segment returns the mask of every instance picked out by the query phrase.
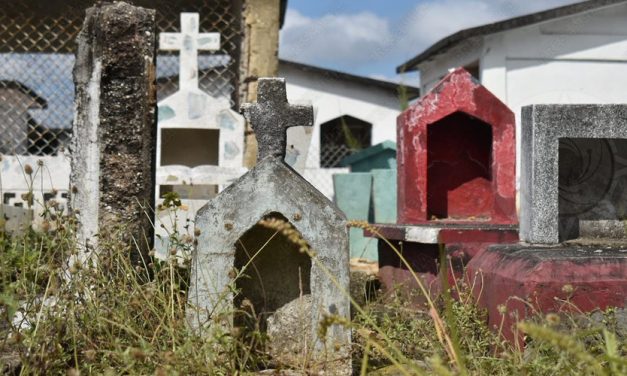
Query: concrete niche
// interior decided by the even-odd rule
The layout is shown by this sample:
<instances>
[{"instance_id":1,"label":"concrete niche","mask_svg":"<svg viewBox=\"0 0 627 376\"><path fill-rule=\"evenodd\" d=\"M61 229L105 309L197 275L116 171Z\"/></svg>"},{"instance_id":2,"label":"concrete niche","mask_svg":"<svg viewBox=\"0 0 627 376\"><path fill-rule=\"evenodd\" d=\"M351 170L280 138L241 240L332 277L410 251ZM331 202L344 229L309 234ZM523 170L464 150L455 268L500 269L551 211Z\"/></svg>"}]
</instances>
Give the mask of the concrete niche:
<instances>
[{"instance_id":1,"label":"concrete niche","mask_svg":"<svg viewBox=\"0 0 627 376\"><path fill-rule=\"evenodd\" d=\"M243 306L244 299L254 307L255 318L259 323L261 329L266 329L266 321L268 317L287 304L303 296L311 293L310 283L311 269L311 260L307 254L299 251L299 246L292 242L284 235L261 225L257 224L244 233L237 241L235 245L235 258L234 262L235 270L241 272L240 277L236 279L235 285L237 293L234 297L235 310ZM273 218L289 222L283 215L277 212L266 215L263 219ZM235 315L236 323L246 325L246 318L242 315Z\"/></svg>"},{"instance_id":2,"label":"concrete niche","mask_svg":"<svg viewBox=\"0 0 627 376\"><path fill-rule=\"evenodd\" d=\"M188 321L191 327L201 332L212 327L211 323L225 325L258 325L264 331L268 322L268 333L272 343L283 342L279 347L290 353L294 352L313 357L320 364L325 364L333 370L330 374L350 374L350 329L340 325L330 325L325 338L319 338L317 328L327 314L349 319L350 300L345 293L349 286L349 260L348 233L344 214L284 161L287 144L286 129L295 126L311 126L313 122L313 109L309 106L292 105L287 102L284 79L263 78L258 81L258 103L245 105L242 110L254 129L258 143L258 164L211 200L200 209L196 217L196 226L200 231L192 265L189 299ZM283 229L270 229L258 221L271 218L280 219L290 222L310 248L311 252L301 253L300 248ZM270 334L270 318L275 322L296 304L301 311L289 324L300 334L292 342L291 333ZM238 313L230 316L234 307Z\"/></svg>"},{"instance_id":3,"label":"concrete niche","mask_svg":"<svg viewBox=\"0 0 627 376\"><path fill-rule=\"evenodd\" d=\"M467 218L472 216L476 218L489 217L495 199L492 187L492 129L490 125L474 117L462 112L455 112L427 126L427 198L428 218Z\"/></svg>"},{"instance_id":4,"label":"concrete niche","mask_svg":"<svg viewBox=\"0 0 627 376\"><path fill-rule=\"evenodd\" d=\"M531 243L553 244L576 238L587 239L626 239L625 228L627 193L627 178L625 174L627 163L627 105L534 105L523 108L522 117L521 219L520 230L521 240Z\"/></svg>"},{"instance_id":5,"label":"concrete niche","mask_svg":"<svg viewBox=\"0 0 627 376\"><path fill-rule=\"evenodd\" d=\"M578 238L626 238L624 219L627 219L627 175L623 172L627 166L627 140L619 139L611 139L559 138L558 156L559 166L558 170L559 214L559 233L562 240Z\"/></svg>"}]
</instances>

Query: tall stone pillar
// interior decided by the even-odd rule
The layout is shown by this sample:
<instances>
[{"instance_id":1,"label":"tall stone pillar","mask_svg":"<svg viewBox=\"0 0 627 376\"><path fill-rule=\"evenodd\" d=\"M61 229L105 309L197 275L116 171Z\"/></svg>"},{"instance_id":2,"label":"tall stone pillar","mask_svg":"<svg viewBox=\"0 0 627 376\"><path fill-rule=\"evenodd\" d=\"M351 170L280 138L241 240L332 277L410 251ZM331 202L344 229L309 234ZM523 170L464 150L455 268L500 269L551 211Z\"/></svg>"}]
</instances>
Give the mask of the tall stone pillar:
<instances>
[{"instance_id":1,"label":"tall stone pillar","mask_svg":"<svg viewBox=\"0 0 627 376\"><path fill-rule=\"evenodd\" d=\"M153 230L147 210L154 207L154 153L156 128L155 53L155 11L129 5L123 2L99 4L87 10L83 27L77 39L78 46L74 71L74 80L76 88L75 117L73 125L71 191L70 207L78 220L79 257L83 260L104 240L119 240L137 250L135 243L139 245L139 252L145 255L150 250ZM139 262L139 253L134 253L134 260Z\"/></svg>"}]
</instances>

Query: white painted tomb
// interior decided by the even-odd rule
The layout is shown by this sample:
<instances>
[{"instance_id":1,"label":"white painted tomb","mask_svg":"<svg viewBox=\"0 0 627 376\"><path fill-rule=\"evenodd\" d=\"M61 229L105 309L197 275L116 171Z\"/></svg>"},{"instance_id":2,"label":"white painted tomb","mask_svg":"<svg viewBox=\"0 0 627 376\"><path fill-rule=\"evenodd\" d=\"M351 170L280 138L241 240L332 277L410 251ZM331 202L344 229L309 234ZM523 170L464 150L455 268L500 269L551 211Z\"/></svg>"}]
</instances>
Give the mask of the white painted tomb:
<instances>
[{"instance_id":1,"label":"white painted tomb","mask_svg":"<svg viewBox=\"0 0 627 376\"><path fill-rule=\"evenodd\" d=\"M194 219L197 210L224 188L248 170L243 165L245 119L240 114L232 110L229 97L216 98L200 90L198 84L198 51L214 51L220 48L220 35L216 33L199 33L199 15L195 13L181 13L181 33L160 33L159 49L170 51L180 51L179 90L158 103L158 115L156 161L156 175L155 246L158 257L167 257L169 246L169 234L176 230L180 234L192 234L194 230ZM175 192L179 194L182 205L175 213L169 209L159 210L159 204L163 202L163 195L168 192Z\"/></svg>"}]
</instances>

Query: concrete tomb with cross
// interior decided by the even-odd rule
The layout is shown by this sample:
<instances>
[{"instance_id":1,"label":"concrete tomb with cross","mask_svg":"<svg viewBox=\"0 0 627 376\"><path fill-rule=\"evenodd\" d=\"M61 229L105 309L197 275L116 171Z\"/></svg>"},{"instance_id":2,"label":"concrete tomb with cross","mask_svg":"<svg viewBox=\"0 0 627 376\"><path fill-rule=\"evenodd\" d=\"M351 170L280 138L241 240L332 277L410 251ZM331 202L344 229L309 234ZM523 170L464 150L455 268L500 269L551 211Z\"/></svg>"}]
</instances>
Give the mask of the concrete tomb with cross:
<instances>
[{"instance_id":1,"label":"concrete tomb with cross","mask_svg":"<svg viewBox=\"0 0 627 376\"><path fill-rule=\"evenodd\" d=\"M161 202L163 195L169 192L177 192L181 198L182 209L175 214L166 208L157 208L155 225L157 236L155 244L159 255L164 255L169 247L169 236L176 226L176 230L183 233L193 231L193 219L197 210L210 198L215 196L219 191L247 171L243 166L243 157L245 121L241 115L231 109L230 98L225 96L217 98L202 91L198 85L198 51L217 51L220 47L220 35L216 33L199 33L199 15L195 13L181 13L181 33L160 33L159 49L169 51L180 51L179 90L158 103L157 165L156 202Z\"/></svg>"},{"instance_id":2,"label":"concrete tomb with cross","mask_svg":"<svg viewBox=\"0 0 627 376\"><path fill-rule=\"evenodd\" d=\"M312 355L321 359L324 364L333 364L333 374L350 374L350 330L340 325L330 325L326 338L319 338L317 334L318 323L327 315L336 315L345 319L349 318L350 301L346 292L349 286L349 261L348 234L344 214L284 161L286 144L286 129L293 126L313 126L313 112L311 106L297 106L287 103L284 78L260 78L258 88L258 103L243 106L243 112L251 123L259 144L257 165L201 208L196 216L196 226L200 231L193 259L189 294L188 323L201 332L217 319L219 313L232 312L234 308L253 312L263 330L267 327L275 357L283 360L296 348L313 350ZM303 322L299 322L297 332L272 336L283 311L291 306L306 307ZM274 219L289 222L310 247L311 253L302 252L289 233L264 226L260 221ZM228 326L233 324L247 327L248 323L240 315L230 316Z\"/></svg>"}]
</instances>

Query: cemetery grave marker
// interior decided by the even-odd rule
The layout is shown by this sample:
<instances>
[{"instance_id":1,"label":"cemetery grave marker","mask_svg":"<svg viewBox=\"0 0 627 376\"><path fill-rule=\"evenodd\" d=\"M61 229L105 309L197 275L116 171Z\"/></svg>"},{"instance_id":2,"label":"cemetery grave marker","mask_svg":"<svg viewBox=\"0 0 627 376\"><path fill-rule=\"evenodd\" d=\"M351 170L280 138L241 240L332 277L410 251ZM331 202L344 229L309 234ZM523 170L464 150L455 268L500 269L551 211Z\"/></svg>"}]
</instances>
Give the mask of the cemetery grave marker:
<instances>
[{"instance_id":1,"label":"cemetery grave marker","mask_svg":"<svg viewBox=\"0 0 627 376\"><path fill-rule=\"evenodd\" d=\"M624 210L627 199L625 167L627 144L627 105L535 105L524 107L522 111L521 222L520 237L524 243L512 245L494 245L467 265L469 276L480 272L482 277L477 289L483 290L478 302L488 309L490 326L503 325L505 336L511 340L523 341L511 329L516 317L523 319L533 313L525 300L536 310L544 313L576 308L579 313L612 307L625 307L627 295L627 238L624 222L627 216ZM501 305L507 308L505 316L498 310Z\"/></svg>"},{"instance_id":2,"label":"cemetery grave marker","mask_svg":"<svg viewBox=\"0 0 627 376\"><path fill-rule=\"evenodd\" d=\"M310 321L308 340L315 355L335 363L335 374L350 374L350 329L337 325L330 326L326 339L317 338L316 330L320 320L328 313L349 319L350 299L340 291L349 287L349 256L346 217L328 199L285 163L286 128L298 125L313 126L313 112L311 106L295 106L287 102L284 79L260 78L257 103L243 106L244 115L250 120L258 140L258 162L256 166L206 204L197 214L196 225L200 231L192 265L188 315L189 324L200 332L221 312L231 312L234 303L237 307L245 301L252 306L264 328L268 317L290 303L302 298L304 294L311 294L311 304L306 320ZM262 226L258 222L264 219L280 219L290 221L315 253L313 260L281 232ZM329 272L340 286L335 285L324 270ZM230 293L232 283L237 288L238 294ZM233 280L239 271L247 275Z\"/></svg>"},{"instance_id":3,"label":"cemetery grave marker","mask_svg":"<svg viewBox=\"0 0 627 376\"><path fill-rule=\"evenodd\" d=\"M403 255L435 294L439 291L438 265L439 245L444 243L448 253L452 255L456 267L484 251L487 246L496 242L507 243L517 241L517 218L515 204L515 120L512 111L463 69L459 68L452 71L431 90L399 116L397 125L398 219L395 225L376 224L377 230L385 238L401 242ZM389 289L399 283L415 284L410 273L387 243L379 240L379 274L384 286Z\"/></svg>"},{"instance_id":4,"label":"cemetery grave marker","mask_svg":"<svg viewBox=\"0 0 627 376\"><path fill-rule=\"evenodd\" d=\"M169 209L157 210L156 227L157 238L156 243L157 254L162 257L167 255L169 237L175 226L178 232L193 231L193 220L197 210L208 200L246 171L243 166L244 118L232 109L228 97L213 97L198 88L198 51L217 51L220 47L220 35L216 33L199 33L199 13L181 13L181 33L160 33L160 49L170 51L180 51L179 91L159 102L158 107L159 115L157 141L157 174L156 201L162 198L165 193L173 191L178 193L184 206L174 215Z\"/></svg>"},{"instance_id":5,"label":"cemetery grave marker","mask_svg":"<svg viewBox=\"0 0 627 376\"><path fill-rule=\"evenodd\" d=\"M499 224L517 224L515 201L515 120L512 111L463 69L459 68L451 72L433 89L398 117L398 140L400 150L398 155L399 223L425 223L434 219L451 222L481 222Z\"/></svg>"},{"instance_id":6,"label":"cemetery grave marker","mask_svg":"<svg viewBox=\"0 0 627 376\"><path fill-rule=\"evenodd\" d=\"M613 238L627 238L624 222L627 218L627 123L627 106L619 105L598 106L594 105L534 105L523 108L522 160L521 179L521 240L531 243L550 244L577 237L592 232L594 237Z\"/></svg>"},{"instance_id":7,"label":"cemetery grave marker","mask_svg":"<svg viewBox=\"0 0 627 376\"><path fill-rule=\"evenodd\" d=\"M220 49L220 37L219 33L199 33L199 13L181 13L181 33L172 33L168 32L160 33L159 49L169 51L180 51L180 60L179 89L198 89L198 50L213 51Z\"/></svg>"},{"instance_id":8,"label":"cemetery grave marker","mask_svg":"<svg viewBox=\"0 0 627 376\"><path fill-rule=\"evenodd\" d=\"M396 223L396 144L391 141L386 141L357 152L346 157L342 160L341 165L350 167L350 173L333 175L335 195L335 201L340 209L345 213L350 220L357 220L378 223ZM350 228L350 239L351 257L370 260L378 260L376 239L364 237L362 229L357 228Z\"/></svg>"},{"instance_id":9,"label":"cemetery grave marker","mask_svg":"<svg viewBox=\"0 0 627 376\"><path fill-rule=\"evenodd\" d=\"M123 2L100 4L88 9L83 27L77 38L78 47L74 72L76 91L76 108L71 151L70 206L79 223L77 234L80 251L79 259L83 260L88 257L90 251L96 249L99 237L105 237L117 232L115 227L124 226L124 230L118 235L125 244L137 243L143 256L147 258L154 227L145 212L146 208L153 207L155 123L155 11L129 5ZM141 262L136 254L135 261Z\"/></svg>"}]
</instances>

